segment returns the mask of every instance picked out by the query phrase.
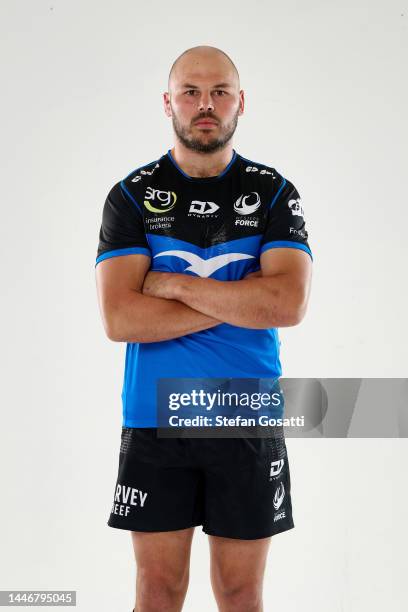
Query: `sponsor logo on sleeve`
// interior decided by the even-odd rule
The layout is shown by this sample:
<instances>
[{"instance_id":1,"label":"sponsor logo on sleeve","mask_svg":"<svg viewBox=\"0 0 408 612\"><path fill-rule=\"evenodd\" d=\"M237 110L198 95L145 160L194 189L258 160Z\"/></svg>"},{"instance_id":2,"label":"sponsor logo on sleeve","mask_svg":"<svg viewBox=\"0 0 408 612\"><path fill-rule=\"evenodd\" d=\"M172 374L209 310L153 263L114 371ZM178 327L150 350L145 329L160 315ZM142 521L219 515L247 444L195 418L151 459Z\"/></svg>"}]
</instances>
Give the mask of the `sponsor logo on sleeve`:
<instances>
[{"instance_id":1,"label":"sponsor logo on sleeve","mask_svg":"<svg viewBox=\"0 0 408 612\"><path fill-rule=\"evenodd\" d=\"M298 236L302 238L303 239L307 239L308 235L307 231L306 230L298 229L291 227L289 229L289 233L294 236Z\"/></svg>"},{"instance_id":2,"label":"sponsor logo on sleeve","mask_svg":"<svg viewBox=\"0 0 408 612\"><path fill-rule=\"evenodd\" d=\"M300 203L301 199L300 197L296 199L292 199L288 201L288 207L290 208L292 215L297 216L303 217L304 216L304 212L302 207Z\"/></svg>"}]
</instances>

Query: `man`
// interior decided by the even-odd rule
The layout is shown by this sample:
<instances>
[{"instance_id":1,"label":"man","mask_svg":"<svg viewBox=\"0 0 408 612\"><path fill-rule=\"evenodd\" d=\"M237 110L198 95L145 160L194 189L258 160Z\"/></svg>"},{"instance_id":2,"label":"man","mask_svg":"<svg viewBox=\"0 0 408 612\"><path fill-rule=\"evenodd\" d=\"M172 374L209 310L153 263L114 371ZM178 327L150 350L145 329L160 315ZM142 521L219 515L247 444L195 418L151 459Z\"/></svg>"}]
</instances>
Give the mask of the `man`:
<instances>
[{"instance_id":1,"label":"man","mask_svg":"<svg viewBox=\"0 0 408 612\"><path fill-rule=\"evenodd\" d=\"M202 525L210 543L212 589L221 612L258 612L262 610L262 582L271 536L292 528L289 469L284 438L170 439L157 437L156 392L159 378L269 378L280 376L279 345L276 328L297 325L305 314L311 278L311 258L299 195L293 184L272 167L245 159L232 148L232 138L244 106L244 93L240 88L238 72L228 56L214 47L200 46L185 51L173 64L164 98L164 112L172 119L175 146L160 158L136 170L112 187L105 202L96 264L97 290L104 327L110 340L127 343L123 392L123 424L118 477L108 525L131 531L137 567L135 612L181 611L188 584L190 550L195 525Z\"/></svg>"}]
</instances>

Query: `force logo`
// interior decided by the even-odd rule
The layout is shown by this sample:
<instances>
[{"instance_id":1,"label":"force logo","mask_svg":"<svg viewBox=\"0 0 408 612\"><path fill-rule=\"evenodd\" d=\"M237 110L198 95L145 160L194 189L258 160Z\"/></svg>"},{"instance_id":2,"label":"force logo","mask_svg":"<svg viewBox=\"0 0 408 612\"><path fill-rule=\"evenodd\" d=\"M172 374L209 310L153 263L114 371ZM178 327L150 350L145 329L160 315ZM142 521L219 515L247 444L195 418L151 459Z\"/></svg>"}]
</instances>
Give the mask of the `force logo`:
<instances>
[{"instance_id":1,"label":"force logo","mask_svg":"<svg viewBox=\"0 0 408 612\"><path fill-rule=\"evenodd\" d=\"M235 225L238 226L254 227L258 227L259 223L259 219L254 218L250 219L235 218Z\"/></svg>"},{"instance_id":2,"label":"force logo","mask_svg":"<svg viewBox=\"0 0 408 612\"><path fill-rule=\"evenodd\" d=\"M286 517L285 511L284 510L278 513L275 513L274 518L274 522L278 522L277 521Z\"/></svg>"},{"instance_id":3,"label":"force logo","mask_svg":"<svg viewBox=\"0 0 408 612\"><path fill-rule=\"evenodd\" d=\"M284 459L278 459L280 460L272 461L271 464L270 473L270 477L277 477L281 472L283 468L284 464Z\"/></svg>"},{"instance_id":4,"label":"force logo","mask_svg":"<svg viewBox=\"0 0 408 612\"><path fill-rule=\"evenodd\" d=\"M282 481L279 486L276 490L273 501L273 505L276 511L277 510L278 510L282 504L283 500L285 496L285 491L284 486Z\"/></svg>"},{"instance_id":5,"label":"force logo","mask_svg":"<svg viewBox=\"0 0 408 612\"><path fill-rule=\"evenodd\" d=\"M175 192L158 190L151 187L147 187L144 203L145 207L150 211L156 213L164 213L170 211L175 205L177 200L177 196ZM162 208L158 208L153 205L156 203ZM149 202L150 199L153 202Z\"/></svg>"},{"instance_id":6,"label":"force logo","mask_svg":"<svg viewBox=\"0 0 408 612\"><path fill-rule=\"evenodd\" d=\"M215 212L220 208L215 202L192 200L189 210L189 214L204 215L206 216L211 215Z\"/></svg>"},{"instance_id":7,"label":"force logo","mask_svg":"<svg viewBox=\"0 0 408 612\"><path fill-rule=\"evenodd\" d=\"M288 207L290 208L292 215L296 216L300 216L302 217L304 216L304 212L302 207L300 203L301 198L299 197L300 198L289 200L288 203Z\"/></svg>"},{"instance_id":8,"label":"force logo","mask_svg":"<svg viewBox=\"0 0 408 612\"><path fill-rule=\"evenodd\" d=\"M243 215L248 215L253 213L261 206L260 195L256 192L252 192L249 194L244 196L243 194L238 198L234 205L234 209L238 214ZM255 202L251 204L248 204L247 201L252 195L253 193L255 197Z\"/></svg>"}]
</instances>

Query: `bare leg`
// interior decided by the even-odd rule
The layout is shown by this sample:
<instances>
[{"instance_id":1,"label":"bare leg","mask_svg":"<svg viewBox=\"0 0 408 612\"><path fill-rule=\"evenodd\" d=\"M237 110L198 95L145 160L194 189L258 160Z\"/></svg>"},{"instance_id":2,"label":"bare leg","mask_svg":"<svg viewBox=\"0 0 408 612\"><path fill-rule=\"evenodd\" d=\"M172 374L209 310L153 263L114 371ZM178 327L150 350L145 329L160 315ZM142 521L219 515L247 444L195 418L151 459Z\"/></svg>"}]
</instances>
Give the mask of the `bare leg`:
<instances>
[{"instance_id":1,"label":"bare leg","mask_svg":"<svg viewBox=\"0 0 408 612\"><path fill-rule=\"evenodd\" d=\"M182 608L187 590L189 577L190 556L192 539L194 531L194 527L187 529L164 532L142 532L132 531L131 533L137 569L135 612L179 612Z\"/></svg>"},{"instance_id":2,"label":"bare leg","mask_svg":"<svg viewBox=\"0 0 408 612\"><path fill-rule=\"evenodd\" d=\"M263 612L262 598L264 571L271 537L254 540L242 540L213 536L209 536L211 564L211 583L220 612Z\"/></svg>"}]
</instances>

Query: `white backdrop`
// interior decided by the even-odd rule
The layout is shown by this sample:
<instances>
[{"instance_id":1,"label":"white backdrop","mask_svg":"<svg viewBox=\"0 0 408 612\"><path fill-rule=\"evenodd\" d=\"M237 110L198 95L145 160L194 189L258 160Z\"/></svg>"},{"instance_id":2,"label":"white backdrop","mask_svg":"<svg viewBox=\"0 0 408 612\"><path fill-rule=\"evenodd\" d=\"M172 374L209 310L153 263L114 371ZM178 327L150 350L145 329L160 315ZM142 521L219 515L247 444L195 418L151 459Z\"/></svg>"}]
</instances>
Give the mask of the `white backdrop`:
<instances>
[{"instance_id":1,"label":"white backdrop","mask_svg":"<svg viewBox=\"0 0 408 612\"><path fill-rule=\"evenodd\" d=\"M186 48L200 44L213 44L229 54L239 69L247 107L239 122L233 146L245 157L271 165L294 183L302 196L315 264L310 310L300 326L281 331L284 377L407 377L407 210L405 188L407 150L407 2L402 0L285 1L151 2L76 0L1 1L2 96L2 325L0 565L0 589L77 589L80 612L130 611L133 603L135 571L129 533L106 527L117 470L121 420L120 396L126 345L113 343L105 337L97 305L94 267L103 202L110 187L134 168L154 160L172 146L171 124L161 108L170 64ZM292 475L295 529L273 539L265 583L265 610L329 612L402 612L408 605L402 572L407 546L406 440L313 440L287 440ZM190 587L185 608L188 612L215 611L210 585L206 537L197 529L193 544Z\"/></svg>"}]
</instances>

